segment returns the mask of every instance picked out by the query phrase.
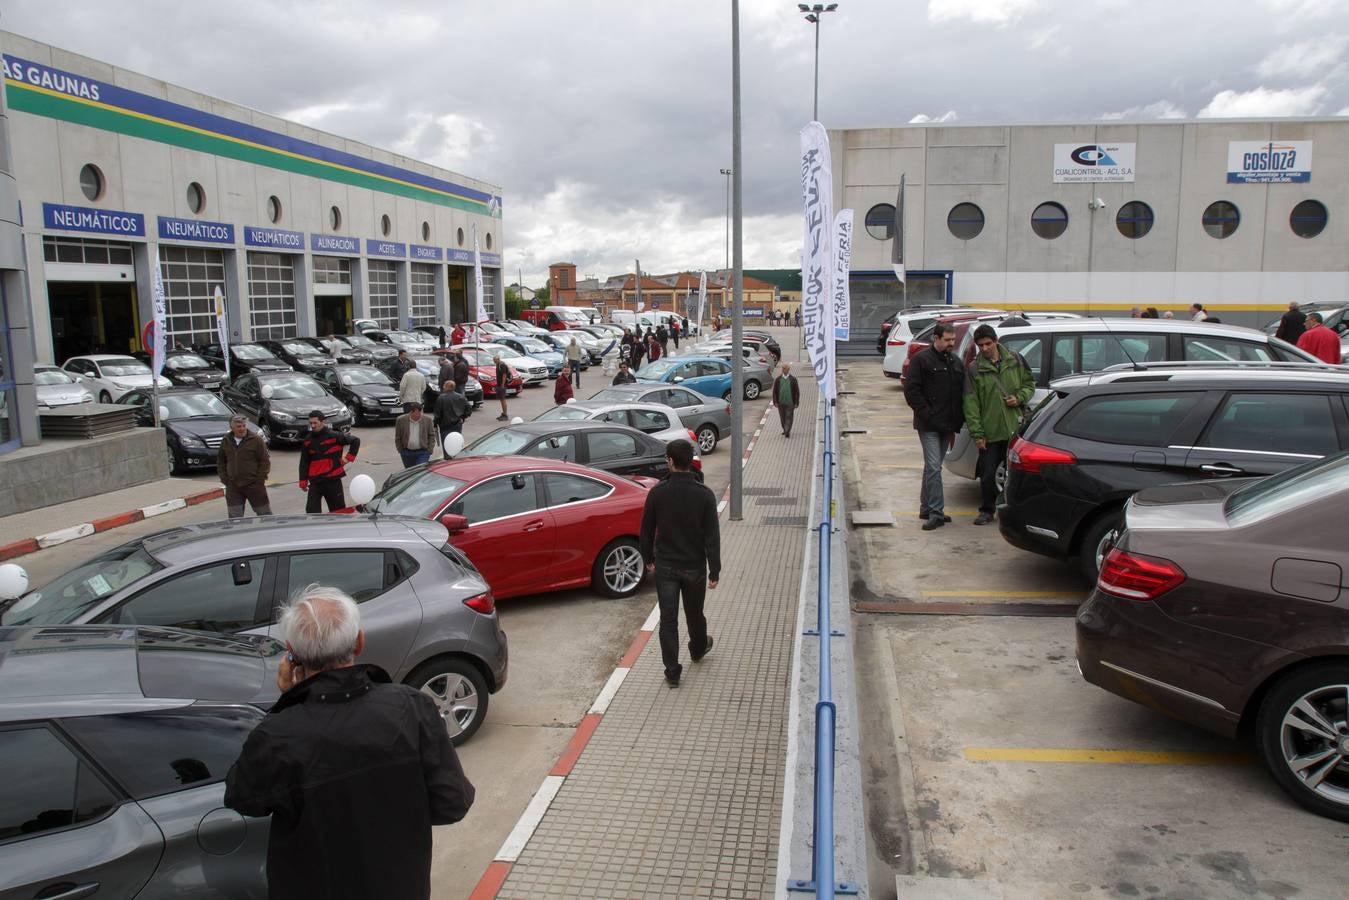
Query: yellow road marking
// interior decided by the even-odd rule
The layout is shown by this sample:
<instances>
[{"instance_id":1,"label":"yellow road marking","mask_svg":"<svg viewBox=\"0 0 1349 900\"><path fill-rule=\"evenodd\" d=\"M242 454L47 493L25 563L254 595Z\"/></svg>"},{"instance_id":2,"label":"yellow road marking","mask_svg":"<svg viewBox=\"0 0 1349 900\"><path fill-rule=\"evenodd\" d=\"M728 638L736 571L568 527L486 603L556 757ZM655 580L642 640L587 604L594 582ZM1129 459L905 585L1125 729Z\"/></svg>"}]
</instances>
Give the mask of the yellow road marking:
<instances>
[{"instance_id":1,"label":"yellow road marking","mask_svg":"<svg viewBox=\"0 0 1349 900\"><path fill-rule=\"evenodd\" d=\"M1162 751L1050 748L1019 748L967 747L963 753L968 761L1094 763L1153 765L1248 765L1257 762L1256 756L1248 754L1194 751Z\"/></svg>"},{"instance_id":2,"label":"yellow road marking","mask_svg":"<svg viewBox=\"0 0 1349 900\"><path fill-rule=\"evenodd\" d=\"M1079 591L995 591L973 590L936 590L921 592L920 596L924 598L989 598L1022 599L1026 598L1065 599L1084 599L1084 594Z\"/></svg>"}]
</instances>

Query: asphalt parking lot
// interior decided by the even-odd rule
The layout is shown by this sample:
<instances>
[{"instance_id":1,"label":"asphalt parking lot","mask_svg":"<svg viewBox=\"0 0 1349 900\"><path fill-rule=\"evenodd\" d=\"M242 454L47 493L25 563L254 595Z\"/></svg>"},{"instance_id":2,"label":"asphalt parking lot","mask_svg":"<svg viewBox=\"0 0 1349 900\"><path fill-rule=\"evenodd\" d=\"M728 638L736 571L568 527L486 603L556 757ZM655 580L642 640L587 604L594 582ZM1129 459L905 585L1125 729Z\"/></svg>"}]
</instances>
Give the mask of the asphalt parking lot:
<instances>
[{"instance_id":1,"label":"asphalt parking lot","mask_svg":"<svg viewBox=\"0 0 1349 900\"><path fill-rule=\"evenodd\" d=\"M1002 540L995 525L976 528L977 484L947 475L945 481L949 526L923 533L916 515L922 456L898 382L881 377L878 359L841 360L841 415L843 457L849 510L893 511L893 527L849 527L854 637L859 679L873 897L1154 897L1158 898L1343 897L1349 825L1309 814L1282 794L1244 742L1224 740L1083 682L1075 667L1073 610L1087 591L1074 566L1016 550Z\"/></svg>"}]
</instances>

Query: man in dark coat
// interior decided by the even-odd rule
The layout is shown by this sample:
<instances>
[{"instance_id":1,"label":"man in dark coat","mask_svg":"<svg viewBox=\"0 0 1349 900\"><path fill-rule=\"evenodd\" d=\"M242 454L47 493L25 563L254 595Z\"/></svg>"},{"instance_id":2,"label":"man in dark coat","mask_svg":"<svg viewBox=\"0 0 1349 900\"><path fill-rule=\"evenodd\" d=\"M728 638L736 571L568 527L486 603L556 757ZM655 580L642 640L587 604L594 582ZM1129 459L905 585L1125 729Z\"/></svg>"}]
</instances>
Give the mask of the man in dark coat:
<instances>
[{"instance_id":1,"label":"man in dark coat","mask_svg":"<svg viewBox=\"0 0 1349 900\"><path fill-rule=\"evenodd\" d=\"M270 455L261 435L249 432L246 419L236 414L230 421L231 433L222 440L217 457L218 475L225 489L225 498L228 518L238 518L244 515L245 500L250 503L256 516L271 515L270 501L265 483L270 473Z\"/></svg>"},{"instance_id":2,"label":"man in dark coat","mask_svg":"<svg viewBox=\"0 0 1349 900\"><path fill-rule=\"evenodd\" d=\"M461 350L454 353L453 366L453 379L456 384L456 389L459 393L464 394L466 388L467 382L470 376L470 365Z\"/></svg>"},{"instance_id":3,"label":"man in dark coat","mask_svg":"<svg viewBox=\"0 0 1349 900\"><path fill-rule=\"evenodd\" d=\"M906 400L914 412L914 428L918 431L924 459L919 515L924 521L923 530L933 530L952 520L944 514L944 497L942 479L942 465L945 454L964 422L963 404L964 368L961 362L952 352L955 341L954 325L939 322L934 327L931 345L914 356L910 363L904 391Z\"/></svg>"},{"instance_id":4,"label":"man in dark coat","mask_svg":"<svg viewBox=\"0 0 1349 900\"><path fill-rule=\"evenodd\" d=\"M626 360L622 360L619 364L618 372L614 377L612 381L613 385L627 384L636 382L636 378L632 373Z\"/></svg>"},{"instance_id":5,"label":"man in dark coat","mask_svg":"<svg viewBox=\"0 0 1349 900\"><path fill-rule=\"evenodd\" d=\"M437 399L434 410L434 416L439 435L439 440L444 458L449 460L450 456L444 447L444 440L449 433L462 433L463 422L471 415L471 405L454 380L443 382L442 392Z\"/></svg>"},{"instance_id":6,"label":"man in dark coat","mask_svg":"<svg viewBox=\"0 0 1349 900\"><path fill-rule=\"evenodd\" d=\"M278 669L277 684L283 695L248 737L239 758L226 775L224 805L246 816L271 816L266 875L271 898L425 900L430 897L432 827L462 820L475 796L451 744L445 722L430 697L412 687L394 683L378 666L354 664L365 643L357 603L340 590L310 585L282 612L277 628L289 651Z\"/></svg>"},{"instance_id":7,"label":"man in dark coat","mask_svg":"<svg viewBox=\"0 0 1349 900\"><path fill-rule=\"evenodd\" d=\"M338 432L328 427L324 414L316 409L309 413L310 430L302 440L299 463L299 489L307 494L306 513L320 513L325 502L330 513L346 506L342 480L345 475L343 448L346 446L345 463L353 463L360 449L360 438L352 434Z\"/></svg>"},{"instance_id":8,"label":"man in dark coat","mask_svg":"<svg viewBox=\"0 0 1349 900\"><path fill-rule=\"evenodd\" d=\"M799 406L800 400L799 385L796 377L790 374L791 363L784 363L782 367L782 373L774 380L771 394L773 406L777 408L779 413L783 437L789 438L793 422L795 409Z\"/></svg>"},{"instance_id":9,"label":"man in dark coat","mask_svg":"<svg viewBox=\"0 0 1349 900\"><path fill-rule=\"evenodd\" d=\"M1276 331L1275 337L1296 346L1299 339L1306 330L1306 314L1301 312L1297 301L1290 301L1287 311L1281 316L1279 325Z\"/></svg>"}]
</instances>

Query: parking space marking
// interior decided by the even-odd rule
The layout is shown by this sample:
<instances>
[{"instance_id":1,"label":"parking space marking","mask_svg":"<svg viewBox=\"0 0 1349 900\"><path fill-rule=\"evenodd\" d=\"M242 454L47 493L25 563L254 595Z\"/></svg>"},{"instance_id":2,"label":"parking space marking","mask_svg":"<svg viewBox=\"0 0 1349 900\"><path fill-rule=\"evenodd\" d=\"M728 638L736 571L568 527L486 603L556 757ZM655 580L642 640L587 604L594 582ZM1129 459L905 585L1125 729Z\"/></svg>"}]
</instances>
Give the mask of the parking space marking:
<instances>
[{"instance_id":1,"label":"parking space marking","mask_svg":"<svg viewBox=\"0 0 1349 900\"><path fill-rule=\"evenodd\" d=\"M1143 765L1250 765L1258 762L1258 758L1250 754L1196 751L1158 751L1056 748L1021 748L969 747L963 752L966 760L976 762L1024 762L1093 763Z\"/></svg>"},{"instance_id":2,"label":"parking space marking","mask_svg":"<svg viewBox=\"0 0 1349 900\"><path fill-rule=\"evenodd\" d=\"M920 596L924 598L963 598L1038 599L1074 599L1080 601L1085 599L1085 595L1079 591L998 591L976 590L935 590L921 592Z\"/></svg>"}]
</instances>

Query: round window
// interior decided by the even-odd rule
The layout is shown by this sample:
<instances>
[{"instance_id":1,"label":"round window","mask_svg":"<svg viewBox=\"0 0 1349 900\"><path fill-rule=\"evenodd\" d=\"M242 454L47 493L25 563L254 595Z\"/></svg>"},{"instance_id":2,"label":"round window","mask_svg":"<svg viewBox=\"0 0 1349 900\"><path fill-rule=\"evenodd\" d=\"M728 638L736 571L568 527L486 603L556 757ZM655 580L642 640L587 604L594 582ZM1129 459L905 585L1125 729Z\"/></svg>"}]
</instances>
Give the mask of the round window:
<instances>
[{"instance_id":1,"label":"round window","mask_svg":"<svg viewBox=\"0 0 1349 900\"><path fill-rule=\"evenodd\" d=\"M980 234L985 224L985 217L980 207L973 203L963 202L954 206L948 214L948 229L955 238L962 240L971 240Z\"/></svg>"},{"instance_id":2,"label":"round window","mask_svg":"<svg viewBox=\"0 0 1349 900\"><path fill-rule=\"evenodd\" d=\"M465 240L465 234L463 228L459 227L457 230L457 244L459 247L463 247Z\"/></svg>"},{"instance_id":3,"label":"round window","mask_svg":"<svg viewBox=\"0 0 1349 900\"><path fill-rule=\"evenodd\" d=\"M206 196L204 190L200 184L196 182L192 182L187 186L186 196L188 207L193 214L200 214L205 209L206 203Z\"/></svg>"},{"instance_id":4,"label":"round window","mask_svg":"<svg viewBox=\"0 0 1349 900\"><path fill-rule=\"evenodd\" d=\"M1131 239L1138 239L1149 233L1154 223L1154 213L1149 205L1140 201L1131 201L1121 206L1116 217L1117 228L1122 235Z\"/></svg>"},{"instance_id":5,"label":"round window","mask_svg":"<svg viewBox=\"0 0 1349 900\"><path fill-rule=\"evenodd\" d=\"M100 169L92 164L85 164L80 171L79 176L81 191L88 200L94 201L98 200L103 196L105 185L104 176Z\"/></svg>"},{"instance_id":6,"label":"round window","mask_svg":"<svg viewBox=\"0 0 1349 900\"><path fill-rule=\"evenodd\" d=\"M267 216L270 222L275 223L280 222L282 215L282 205L279 197L273 195L268 197L267 206Z\"/></svg>"},{"instance_id":7,"label":"round window","mask_svg":"<svg viewBox=\"0 0 1349 900\"><path fill-rule=\"evenodd\" d=\"M1227 201L1215 201L1206 208L1202 217L1202 224L1205 231L1212 237L1219 239L1223 239L1228 237L1237 230L1240 220L1240 213L1235 205Z\"/></svg>"},{"instance_id":8,"label":"round window","mask_svg":"<svg viewBox=\"0 0 1349 900\"><path fill-rule=\"evenodd\" d=\"M488 251L492 250L493 242L492 235L489 231L485 236L485 246Z\"/></svg>"},{"instance_id":9,"label":"round window","mask_svg":"<svg viewBox=\"0 0 1349 900\"><path fill-rule=\"evenodd\" d=\"M340 209L335 205L330 208L328 217L330 229L334 231L340 230L342 222L342 215Z\"/></svg>"},{"instance_id":10,"label":"round window","mask_svg":"<svg viewBox=\"0 0 1349 900\"><path fill-rule=\"evenodd\" d=\"M1328 213L1325 205L1316 200L1308 199L1300 202L1294 207L1290 215L1290 227L1297 236L1305 238L1311 238L1320 234L1326 226L1328 218Z\"/></svg>"},{"instance_id":11,"label":"round window","mask_svg":"<svg viewBox=\"0 0 1349 900\"><path fill-rule=\"evenodd\" d=\"M1066 209L1060 204L1056 202L1045 202L1036 207L1032 214L1031 221L1031 227L1035 234L1042 238L1049 240L1056 239L1066 231L1068 223L1068 215Z\"/></svg>"},{"instance_id":12,"label":"round window","mask_svg":"<svg viewBox=\"0 0 1349 900\"><path fill-rule=\"evenodd\" d=\"M381 215L381 232L383 236L389 236L391 232L391 222L390 218L387 214Z\"/></svg>"},{"instance_id":13,"label":"round window","mask_svg":"<svg viewBox=\"0 0 1349 900\"><path fill-rule=\"evenodd\" d=\"M421 228L421 234L423 242L429 241L431 236L431 227L428 221L423 221Z\"/></svg>"},{"instance_id":14,"label":"round window","mask_svg":"<svg viewBox=\"0 0 1349 900\"><path fill-rule=\"evenodd\" d=\"M869 235L876 240L887 240L893 237L895 222L895 207L887 203L882 203L874 206L867 212L864 220L866 229Z\"/></svg>"}]
</instances>

